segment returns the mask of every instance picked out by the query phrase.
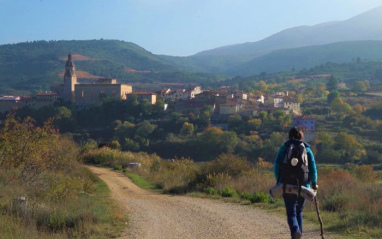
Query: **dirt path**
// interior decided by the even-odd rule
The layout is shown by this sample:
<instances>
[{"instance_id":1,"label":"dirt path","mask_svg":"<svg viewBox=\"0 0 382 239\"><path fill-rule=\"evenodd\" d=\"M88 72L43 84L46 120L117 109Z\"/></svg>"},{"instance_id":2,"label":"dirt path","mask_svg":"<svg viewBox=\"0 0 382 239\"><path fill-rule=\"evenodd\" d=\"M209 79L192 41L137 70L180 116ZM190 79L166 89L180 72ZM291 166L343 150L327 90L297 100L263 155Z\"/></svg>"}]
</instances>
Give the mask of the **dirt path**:
<instances>
[{"instance_id":1,"label":"dirt path","mask_svg":"<svg viewBox=\"0 0 382 239\"><path fill-rule=\"evenodd\" d=\"M214 200L181 196L173 196L157 194L144 190L138 187L122 174L107 169L92 167L88 167L95 173L106 182L112 193L112 197L122 205L129 217L129 223L128 227L121 238L154 239L199 239L207 239L211 238L228 239L243 239L247 238L258 239L290 239L289 230L286 222L286 218L275 215L269 214L261 210L240 205L222 202L218 200ZM309 225L304 227L304 238L315 239L321 238L318 225Z\"/></svg>"}]
</instances>

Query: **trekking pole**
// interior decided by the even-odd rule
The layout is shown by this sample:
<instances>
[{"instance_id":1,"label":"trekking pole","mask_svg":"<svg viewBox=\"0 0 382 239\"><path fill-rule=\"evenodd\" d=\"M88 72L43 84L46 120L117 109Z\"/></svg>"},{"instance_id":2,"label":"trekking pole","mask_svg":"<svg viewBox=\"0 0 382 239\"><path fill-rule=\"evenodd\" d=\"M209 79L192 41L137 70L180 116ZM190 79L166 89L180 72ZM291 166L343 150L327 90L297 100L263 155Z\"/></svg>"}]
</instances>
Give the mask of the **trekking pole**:
<instances>
[{"instance_id":1,"label":"trekking pole","mask_svg":"<svg viewBox=\"0 0 382 239\"><path fill-rule=\"evenodd\" d=\"M314 201L316 209L317 214L321 229L321 235L322 239L325 239L324 235L323 224L322 219L320 213L320 211L318 205L317 197L314 197Z\"/></svg>"}]
</instances>

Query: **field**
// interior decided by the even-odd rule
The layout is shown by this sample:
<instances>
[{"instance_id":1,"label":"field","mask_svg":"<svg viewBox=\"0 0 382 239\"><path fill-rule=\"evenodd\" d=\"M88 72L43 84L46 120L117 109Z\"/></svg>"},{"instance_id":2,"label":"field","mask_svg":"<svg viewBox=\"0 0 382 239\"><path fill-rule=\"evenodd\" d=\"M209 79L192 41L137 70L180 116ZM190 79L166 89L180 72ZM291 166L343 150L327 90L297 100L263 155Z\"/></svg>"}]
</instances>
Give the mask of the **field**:
<instances>
[{"instance_id":1,"label":"field","mask_svg":"<svg viewBox=\"0 0 382 239\"><path fill-rule=\"evenodd\" d=\"M366 95L377 96L378 96L382 97L382 92L369 92L367 93L366 94Z\"/></svg>"}]
</instances>

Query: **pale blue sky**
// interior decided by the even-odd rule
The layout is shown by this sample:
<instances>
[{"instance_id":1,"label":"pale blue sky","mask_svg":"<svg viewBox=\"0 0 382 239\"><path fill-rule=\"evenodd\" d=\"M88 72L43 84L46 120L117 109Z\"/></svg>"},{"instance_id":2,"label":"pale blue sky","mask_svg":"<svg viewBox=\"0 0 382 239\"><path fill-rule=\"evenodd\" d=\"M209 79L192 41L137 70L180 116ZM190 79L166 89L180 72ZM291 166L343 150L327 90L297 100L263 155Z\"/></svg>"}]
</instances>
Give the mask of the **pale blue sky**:
<instances>
[{"instance_id":1,"label":"pale blue sky","mask_svg":"<svg viewBox=\"0 0 382 239\"><path fill-rule=\"evenodd\" d=\"M180 56L191 55L201 51L227 45L249 42L255 42L284 29L302 25L313 25L329 21L345 20L371 9L382 5L382 0L0 0L0 44L4 44L38 40L64 40L115 39L133 42L153 53Z\"/></svg>"}]
</instances>

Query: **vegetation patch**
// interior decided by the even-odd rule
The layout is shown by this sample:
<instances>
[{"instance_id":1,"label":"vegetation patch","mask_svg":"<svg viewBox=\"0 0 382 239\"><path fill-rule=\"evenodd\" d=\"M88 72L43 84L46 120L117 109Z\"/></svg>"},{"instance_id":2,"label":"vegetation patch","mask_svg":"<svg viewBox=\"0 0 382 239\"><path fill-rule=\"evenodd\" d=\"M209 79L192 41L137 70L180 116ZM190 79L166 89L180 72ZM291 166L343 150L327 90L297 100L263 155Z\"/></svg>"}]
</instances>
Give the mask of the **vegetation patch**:
<instances>
[{"instance_id":1,"label":"vegetation patch","mask_svg":"<svg viewBox=\"0 0 382 239\"><path fill-rule=\"evenodd\" d=\"M108 197L109 191L105 184L89 171L81 166L78 161L79 149L71 139L59 135L57 131L51 126L51 122L47 122L41 126L36 126L31 119L17 120L11 114L5 121L0 129L0 150L1 154L0 167L0 212L2 216L0 223L0 232L1 238L73 238L106 238L118 236L124 227L126 219L119 211L115 204Z\"/></svg>"},{"instance_id":2,"label":"vegetation patch","mask_svg":"<svg viewBox=\"0 0 382 239\"><path fill-rule=\"evenodd\" d=\"M141 167L125 169L130 178L143 188L153 189L157 185L167 193L188 193L193 196L197 196L221 199L228 202L253 205L284 216L285 212L282 198L271 199L267 191L275 182L271 166L263 161L257 164L252 164L240 157L234 155L224 154L209 162L197 163L186 159L170 160L164 160L155 155L128 152L142 163ZM382 189L377 187L379 176L367 166L348 165L344 166L331 164L319 166L320 189L317 194L325 227L329 234L333 232L344 235L348 238L356 238L367 235L371 238L378 238L377 234L381 232L381 208ZM317 217L314 203L307 202L304 214L309 221L317 223Z\"/></svg>"}]
</instances>

